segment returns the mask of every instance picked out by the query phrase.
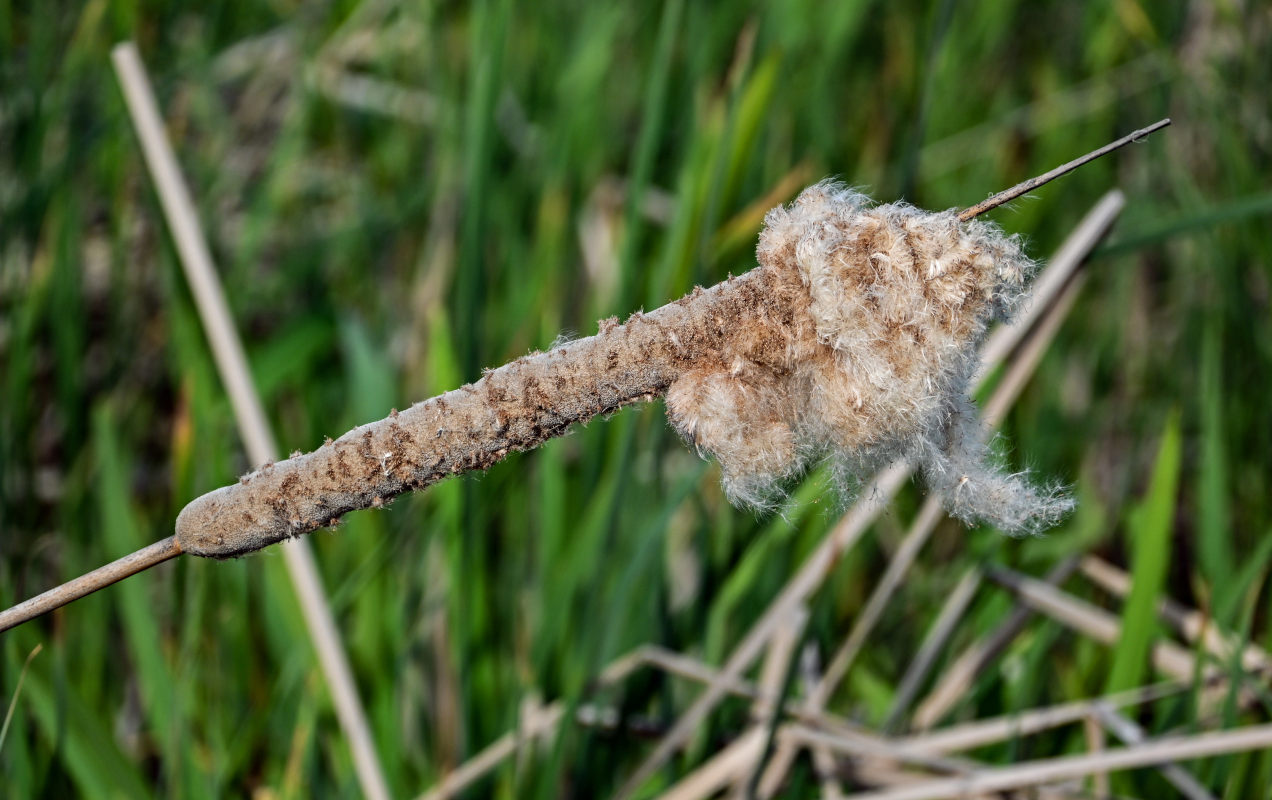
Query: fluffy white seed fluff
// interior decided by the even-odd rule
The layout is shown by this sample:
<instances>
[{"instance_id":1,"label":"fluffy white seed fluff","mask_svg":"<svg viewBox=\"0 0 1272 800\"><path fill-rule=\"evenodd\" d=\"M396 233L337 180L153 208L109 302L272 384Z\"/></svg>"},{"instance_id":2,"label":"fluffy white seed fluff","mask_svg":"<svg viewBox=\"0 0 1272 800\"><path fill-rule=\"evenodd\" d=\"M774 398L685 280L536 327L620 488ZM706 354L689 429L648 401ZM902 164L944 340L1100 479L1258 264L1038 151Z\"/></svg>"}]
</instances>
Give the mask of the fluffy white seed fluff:
<instances>
[{"instance_id":1,"label":"fluffy white seed fluff","mask_svg":"<svg viewBox=\"0 0 1272 800\"><path fill-rule=\"evenodd\" d=\"M1072 501L1053 487L1037 489L1018 474L1007 474L995 466L966 391L988 324L1008 317L1026 296L1035 265L1023 252L1017 239L982 221L960 222L953 211L929 213L904 204L871 206L868 197L830 181L807 188L792 205L769 211L758 247L759 264L797 279L807 293L806 319L795 325L782 363L756 363L741 354L719 369L690 371L671 386L666 399L671 423L701 452L715 457L722 467L725 490L736 504L764 508L780 500L783 486L815 459L831 458L842 472L861 477L900 456L913 460L952 514L969 523L983 520L1009 533L1035 532L1055 523L1072 508Z\"/></svg>"}]
</instances>

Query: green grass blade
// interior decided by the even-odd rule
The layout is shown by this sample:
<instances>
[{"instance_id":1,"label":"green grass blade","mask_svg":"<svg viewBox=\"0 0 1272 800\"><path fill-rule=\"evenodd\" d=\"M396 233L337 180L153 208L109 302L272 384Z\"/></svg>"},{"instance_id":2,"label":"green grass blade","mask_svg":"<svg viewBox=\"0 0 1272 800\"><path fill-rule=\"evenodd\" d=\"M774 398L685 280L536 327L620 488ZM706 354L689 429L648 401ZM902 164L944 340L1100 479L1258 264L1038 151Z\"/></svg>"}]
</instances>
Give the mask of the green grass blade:
<instances>
[{"instance_id":1,"label":"green grass blade","mask_svg":"<svg viewBox=\"0 0 1272 800\"><path fill-rule=\"evenodd\" d=\"M1113 651L1113 660L1105 687L1107 694L1143 684L1148 666L1150 650L1158 634L1157 607L1169 565L1181 459L1181 435L1178 414L1172 414L1164 427L1156 460L1148 488L1142 500L1132 511L1127 521L1128 548L1131 554L1131 571L1132 587L1121 618L1121 636Z\"/></svg>"}]
</instances>

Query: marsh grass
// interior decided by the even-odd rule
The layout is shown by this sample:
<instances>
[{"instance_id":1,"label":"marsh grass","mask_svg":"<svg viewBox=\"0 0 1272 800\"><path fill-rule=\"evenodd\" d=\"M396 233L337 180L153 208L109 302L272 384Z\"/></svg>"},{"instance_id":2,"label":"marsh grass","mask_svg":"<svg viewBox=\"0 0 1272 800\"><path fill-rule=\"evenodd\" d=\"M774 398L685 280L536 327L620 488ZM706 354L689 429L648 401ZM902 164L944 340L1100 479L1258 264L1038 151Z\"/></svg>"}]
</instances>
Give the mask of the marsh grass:
<instances>
[{"instance_id":1,"label":"marsh grass","mask_svg":"<svg viewBox=\"0 0 1272 800\"><path fill-rule=\"evenodd\" d=\"M1262 396L1272 362L1267 185L1268 12L1127 3L1113 9L1003 2L957 8L948 21L921 3L631 6L477 3L471 9L368 2L292 10L226 0L195 14L172 2L57 4L35 14L0 5L0 602L5 605L166 535L185 501L249 469L108 67L110 46L128 37L140 41L217 256L256 380L284 450L305 449L404 403L436 394L600 318L656 304L750 266L762 210L831 173L884 198L898 197L914 164L910 201L929 209L960 207L1163 115L1176 118L1170 135L1088 167L994 217L1046 255L1106 189L1118 184L1131 200L1068 320L1006 424L1010 463L1072 478L1080 510L1049 537L1023 541L940 523L828 708L874 727L884 723L914 653L966 568L989 563L1040 576L1068 555L1093 552L1131 571L1138 591L1124 603L1075 575L1062 588L1115 614L1132 636L1110 647L1036 615L966 691L942 722L1027 710L1149 680L1143 648L1172 634L1151 621L1155 598L1171 596L1244 640L1268 644L1271 432ZM839 516L817 471L794 493L785 516L758 518L729 508L715 471L687 454L654 408L632 409L467 480L444 483L314 541L394 795L411 796L516 725L525 697L616 704L636 726L567 725L542 750L501 767L472 796L606 796L651 749L641 730L664 730L691 699L689 681L646 669L598 698L587 690L606 663L648 641L717 666ZM352 795L357 785L279 558L266 553L241 562L169 564L0 639L0 692L7 703L36 644L0 759L11 796ZM825 656L839 646L923 497L908 487L812 601L805 639ZM1242 708L1235 692L1209 714L1192 693L1156 701L1136 717L1149 734L1265 721L1266 700ZM1258 751L1186 764L1217 797L1249 797L1272 781L1272 754ZM919 698L966 647L992 634L1014 610L1013 595L988 585L976 592ZM657 781L670 782L718 752L749 725L749 701L726 701ZM1080 725L984 745L971 754L989 765L1086 750ZM354 107L326 82L335 72L413 91ZM1165 797L1172 789L1154 769L1118 776L1122 794ZM579 240L604 222L616 237L610 256L587 268ZM796 760L785 795L818 796L813 764ZM618 206L604 204L600 184L622 187Z\"/></svg>"}]
</instances>

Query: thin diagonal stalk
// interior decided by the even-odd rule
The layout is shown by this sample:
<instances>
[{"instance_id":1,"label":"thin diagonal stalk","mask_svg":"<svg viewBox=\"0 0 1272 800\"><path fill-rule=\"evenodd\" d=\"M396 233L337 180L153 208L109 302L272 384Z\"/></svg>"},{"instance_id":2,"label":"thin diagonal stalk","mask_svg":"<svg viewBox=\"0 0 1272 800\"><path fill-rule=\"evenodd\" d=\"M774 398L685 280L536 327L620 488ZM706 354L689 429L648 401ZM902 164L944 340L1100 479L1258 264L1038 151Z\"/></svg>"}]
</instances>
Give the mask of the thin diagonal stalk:
<instances>
[{"instance_id":1,"label":"thin diagonal stalk","mask_svg":"<svg viewBox=\"0 0 1272 800\"><path fill-rule=\"evenodd\" d=\"M1025 602L1039 612L1045 614L1065 626L1107 645L1114 645L1121 638L1122 624L1116 616L1094 605L1035 578L1024 575L1000 566L994 566L986 571L990 578L1013 591ZM1193 654L1173 642L1164 640L1154 644L1151 653L1152 664L1159 671L1180 680L1188 680L1197 673L1197 661Z\"/></svg>"},{"instance_id":2,"label":"thin diagonal stalk","mask_svg":"<svg viewBox=\"0 0 1272 800\"><path fill-rule=\"evenodd\" d=\"M1145 732L1139 725L1129 718L1106 705L1098 705L1095 717L1107 730L1127 745L1142 745L1147 739ZM1214 796L1190 773L1177 764L1168 762L1158 765L1158 769L1169 782L1188 800L1215 800Z\"/></svg>"},{"instance_id":3,"label":"thin diagonal stalk","mask_svg":"<svg viewBox=\"0 0 1272 800\"><path fill-rule=\"evenodd\" d=\"M893 703L886 716L882 728L887 733L892 734L900 723L902 717L953 631L962 617L980 585L981 577L979 570L974 567L968 570L949 596L902 679L895 693Z\"/></svg>"},{"instance_id":4,"label":"thin diagonal stalk","mask_svg":"<svg viewBox=\"0 0 1272 800\"><path fill-rule=\"evenodd\" d=\"M957 753L1014 738L1020 738L1080 721L1095 714L1099 706L1122 708L1141 705L1188 692L1194 688L1194 682L1190 680L1164 682L1090 699L1070 702L961 724L896 740L918 749L934 753ZM1231 677L1225 672L1218 671L1204 677L1200 688L1224 687ZM1267 670L1255 674L1266 677Z\"/></svg>"},{"instance_id":5,"label":"thin diagonal stalk","mask_svg":"<svg viewBox=\"0 0 1272 800\"><path fill-rule=\"evenodd\" d=\"M1186 737L1163 739L1118 750L1026 762L1005 768L987 769L970 775L932 780L918 785L852 795L855 800L939 800L1008 791L1087 775L1101 770L1116 771L1186 760L1272 748L1272 723Z\"/></svg>"},{"instance_id":6,"label":"thin diagonal stalk","mask_svg":"<svg viewBox=\"0 0 1272 800\"><path fill-rule=\"evenodd\" d=\"M135 44L127 42L117 46L111 54L124 96L190 285L222 379L225 383L249 457L255 464L266 463L278 458L277 447L252 380L193 202L166 134L152 89ZM355 767L363 794L373 800L387 800L389 792L353 678L308 542L297 539L282 546L285 562L334 704L337 717L351 748Z\"/></svg>"},{"instance_id":7,"label":"thin diagonal stalk","mask_svg":"<svg viewBox=\"0 0 1272 800\"><path fill-rule=\"evenodd\" d=\"M993 632L969 646L944 671L938 684L919 705L911 721L911 728L926 731L942 718L966 693L982 670L1008 646L1024 629L1036 612L1026 604L1018 604L1007 618ZM1051 569L1043 580L1049 585L1059 585L1072 575L1078 564L1077 556L1062 561Z\"/></svg>"}]
</instances>

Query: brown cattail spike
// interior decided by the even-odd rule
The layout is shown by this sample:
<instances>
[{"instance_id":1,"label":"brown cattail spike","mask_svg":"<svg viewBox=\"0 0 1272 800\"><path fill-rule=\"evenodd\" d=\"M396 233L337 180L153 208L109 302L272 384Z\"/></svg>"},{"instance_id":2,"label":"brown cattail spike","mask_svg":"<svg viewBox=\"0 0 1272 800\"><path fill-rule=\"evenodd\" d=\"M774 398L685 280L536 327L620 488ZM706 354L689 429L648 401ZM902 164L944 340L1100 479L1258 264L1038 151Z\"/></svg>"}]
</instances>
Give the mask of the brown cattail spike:
<instances>
[{"instance_id":1,"label":"brown cattail spike","mask_svg":"<svg viewBox=\"0 0 1272 800\"><path fill-rule=\"evenodd\" d=\"M726 492L738 505L769 507L781 501L784 484L818 459L831 459L850 490L854 479L901 456L917 463L950 512L969 522L986 521L1009 533L1029 533L1050 526L1072 507L1069 499L993 468L966 394L978 346L991 322L1006 318L1026 295L1035 266L1016 241L988 222L960 222L954 212L929 213L904 204L872 206L868 198L830 181L806 189L790 207L771 210L760 238L757 269L617 325L601 324L604 332L499 366L472 384L354 430L312 453L268 465L241 483L215 490L190 503L176 520L177 537L184 551L220 559L239 556L327 525L332 516L383 504L389 498L462 472L487 468L511 451L531 449L580 421L666 393L669 420L693 447L721 463Z\"/></svg>"}]
</instances>

